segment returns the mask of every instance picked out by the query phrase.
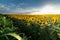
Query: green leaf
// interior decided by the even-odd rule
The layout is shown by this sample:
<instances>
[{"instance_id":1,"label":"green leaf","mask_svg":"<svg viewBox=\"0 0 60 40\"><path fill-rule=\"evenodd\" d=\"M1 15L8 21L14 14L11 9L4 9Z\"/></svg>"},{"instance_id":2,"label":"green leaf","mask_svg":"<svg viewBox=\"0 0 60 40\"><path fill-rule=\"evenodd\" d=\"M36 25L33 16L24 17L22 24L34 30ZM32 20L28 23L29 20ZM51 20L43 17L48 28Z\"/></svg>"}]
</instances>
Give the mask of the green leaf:
<instances>
[{"instance_id":1,"label":"green leaf","mask_svg":"<svg viewBox=\"0 0 60 40\"><path fill-rule=\"evenodd\" d=\"M58 37L60 38L60 33L58 33Z\"/></svg>"},{"instance_id":2,"label":"green leaf","mask_svg":"<svg viewBox=\"0 0 60 40\"><path fill-rule=\"evenodd\" d=\"M21 38L18 34L14 33L10 33L6 34L9 35L16 38L16 39L21 40L22 40L22 36Z\"/></svg>"}]
</instances>

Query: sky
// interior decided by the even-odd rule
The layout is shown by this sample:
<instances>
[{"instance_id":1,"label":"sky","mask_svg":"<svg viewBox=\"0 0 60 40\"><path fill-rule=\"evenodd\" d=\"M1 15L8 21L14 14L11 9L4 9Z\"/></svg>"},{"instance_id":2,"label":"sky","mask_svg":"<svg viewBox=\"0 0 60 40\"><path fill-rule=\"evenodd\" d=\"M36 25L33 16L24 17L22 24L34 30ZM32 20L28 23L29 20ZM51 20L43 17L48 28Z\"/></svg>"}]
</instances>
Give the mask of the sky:
<instances>
[{"instance_id":1,"label":"sky","mask_svg":"<svg viewBox=\"0 0 60 40\"><path fill-rule=\"evenodd\" d=\"M51 13L56 14L60 14L60 0L0 0L0 13L3 14L53 14Z\"/></svg>"}]
</instances>

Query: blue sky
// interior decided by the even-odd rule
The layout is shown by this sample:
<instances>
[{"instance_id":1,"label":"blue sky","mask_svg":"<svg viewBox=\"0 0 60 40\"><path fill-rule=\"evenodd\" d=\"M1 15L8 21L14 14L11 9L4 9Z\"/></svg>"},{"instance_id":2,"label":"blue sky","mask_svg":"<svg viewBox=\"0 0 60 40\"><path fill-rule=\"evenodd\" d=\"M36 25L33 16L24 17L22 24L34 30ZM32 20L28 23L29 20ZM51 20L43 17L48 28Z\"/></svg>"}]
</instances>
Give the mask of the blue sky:
<instances>
[{"instance_id":1,"label":"blue sky","mask_svg":"<svg viewBox=\"0 0 60 40\"><path fill-rule=\"evenodd\" d=\"M10 14L13 13L13 14L29 14L29 13L32 14L32 13L36 13L37 14L37 13L60 13L59 11L60 11L59 8L60 8L59 4L60 5L60 0L0 0L0 13L6 14L7 13L7 14ZM53 9L53 12L51 11ZM46 11L44 11L45 9ZM51 8L49 9L49 8ZM47 10L46 10L47 9ZM49 10L49 11L48 10Z\"/></svg>"}]
</instances>

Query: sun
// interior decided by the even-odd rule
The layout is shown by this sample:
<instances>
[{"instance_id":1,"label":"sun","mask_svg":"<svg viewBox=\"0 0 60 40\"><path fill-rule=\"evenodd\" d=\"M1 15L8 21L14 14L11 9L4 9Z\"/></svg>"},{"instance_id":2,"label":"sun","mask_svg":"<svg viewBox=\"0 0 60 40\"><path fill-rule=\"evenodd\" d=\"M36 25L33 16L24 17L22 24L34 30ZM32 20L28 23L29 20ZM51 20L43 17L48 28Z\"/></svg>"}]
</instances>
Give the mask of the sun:
<instances>
[{"instance_id":1,"label":"sun","mask_svg":"<svg viewBox=\"0 0 60 40\"><path fill-rule=\"evenodd\" d=\"M60 10L55 7L56 6L50 5L46 5L41 8L37 8L39 9L35 10L35 12L30 13L33 14L60 14Z\"/></svg>"},{"instance_id":2,"label":"sun","mask_svg":"<svg viewBox=\"0 0 60 40\"><path fill-rule=\"evenodd\" d=\"M40 8L40 13L52 13L54 10L53 11L54 7L50 5L47 5L45 6L41 9Z\"/></svg>"}]
</instances>

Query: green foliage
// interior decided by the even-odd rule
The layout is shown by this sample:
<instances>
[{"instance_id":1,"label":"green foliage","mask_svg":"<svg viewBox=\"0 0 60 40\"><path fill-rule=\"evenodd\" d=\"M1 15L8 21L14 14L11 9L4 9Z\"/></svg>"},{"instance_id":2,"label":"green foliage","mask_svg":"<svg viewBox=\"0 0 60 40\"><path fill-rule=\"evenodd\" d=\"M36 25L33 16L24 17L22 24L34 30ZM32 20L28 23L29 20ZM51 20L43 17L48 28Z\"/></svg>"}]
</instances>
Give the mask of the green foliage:
<instances>
[{"instance_id":1,"label":"green foliage","mask_svg":"<svg viewBox=\"0 0 60 40\"><path fill-rule=\"evenodd\" d=\"M6 17L8 16L0 15L0 39L3 40L60 40L60 21L54 24L52 24L49 22L50 23L45 26L43 27L42 28L41 24L37 24L34 22L29 22L30 24L28 27L27 24L28 22L24 20L19 20L12 18L7 17L9 18Z\"/></svg>"},{"instance_id":2,"label":"green foliage","mask_svg":"<svg viewBox=\"0 0 60 40\"><path fill-rule=\"evenodd\" d=\"M3 15L0 15L0 40L16 40L16 39L19 39L17 38L18 36L17 33L15 32L17 28L15 26L13 26L13 21L12 20L10 20L10 18L8 19L4 16ZM13 36L13 32L15 36ZM15 33L16 33L16 34ZM8 35L9 34L9 35ZM16 37L15 36L16 36ZM11 39L12 38L12 39Z\"/></svg>"},{"instance_id":3,"label":"green foliage","mask_svg":"<svg viewBox=\"0 0 60 40\"><path fill-rule=\"evenodd\" d=\"M22 33L25 33L26 36L27 36L28 40L60 40L60 38L58 37L58 33L60 29L59 26L56 25L59 24L58 22L57 24L50 24L51 25L47 24L45 27L42 27L40 24L33 23L31 21L30 26L27 26L27 22L25 20L13 20L14 23L18 28L20 28L20 30L18 30L19 33L22 32ZM15 23L15 22L17 22ZM17 23L17 24L16 23ZM59 33L60 34L60 33Z\"/></svg>"}]
</instances>

